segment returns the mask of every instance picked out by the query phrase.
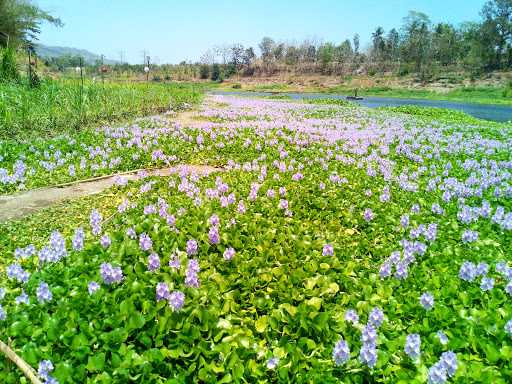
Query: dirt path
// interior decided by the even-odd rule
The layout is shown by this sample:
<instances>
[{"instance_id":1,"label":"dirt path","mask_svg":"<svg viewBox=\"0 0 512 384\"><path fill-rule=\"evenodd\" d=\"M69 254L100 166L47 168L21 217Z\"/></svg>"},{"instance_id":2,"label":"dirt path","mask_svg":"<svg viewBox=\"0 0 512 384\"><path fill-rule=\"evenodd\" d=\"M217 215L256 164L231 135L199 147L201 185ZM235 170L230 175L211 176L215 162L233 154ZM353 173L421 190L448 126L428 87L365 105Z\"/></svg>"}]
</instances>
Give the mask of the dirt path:
<instances>
[{"instance_id":1,"label":"dirt path","mask_svg":"<svg viewBox=\"0 0 512 384\"><path fill-rule=\"evenodd\" d=\"M71 198L76 198L89 195L97 194L111 187L115 184L118 177L121 177L127 180L136 180L140 178L138 170L101 177L84 181L79 181L62 185L60 186L36 189L12 195L0 196L0 222L21 218L31 214L36 211L50 206L60 201ZM200 165L178 165L174 167L155 169L150 169L145 171L145 175L152 176L167 176L184 172L205 175L215 172L223 171L223 169L210 166Z\"/></svg>"}]
</instances>

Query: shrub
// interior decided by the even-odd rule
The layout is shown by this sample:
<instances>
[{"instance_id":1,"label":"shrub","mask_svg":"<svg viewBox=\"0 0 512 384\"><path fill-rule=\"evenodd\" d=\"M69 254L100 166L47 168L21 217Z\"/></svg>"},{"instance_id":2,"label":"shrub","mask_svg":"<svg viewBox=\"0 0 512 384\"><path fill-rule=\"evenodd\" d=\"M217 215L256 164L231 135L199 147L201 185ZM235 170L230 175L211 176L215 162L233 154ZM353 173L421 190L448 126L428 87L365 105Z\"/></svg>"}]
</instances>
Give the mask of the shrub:
<instances>
[{"instance_id":1,"label":"shrub","mask_svg":"<svg viewBox=\"0 0 512 384\"><path fill-rule=\"evenodd\" d=\"M0 61L0 82L19 82L19 74L17 68L15 51L11 48L3 49L0 53L1 58Z\"/></svg>"},{"instance_id":2,"label":"shrub","mask_svg":"<svg viewBox=\"0 0 512 384\"><path fill-rule=\"evenodd\" d=\"M200 74L200 78L203 79L208 79L210 74L210 69L208 65L204 64L200 66L200 71L199 69Z\"/></svg>"}]
</instances>

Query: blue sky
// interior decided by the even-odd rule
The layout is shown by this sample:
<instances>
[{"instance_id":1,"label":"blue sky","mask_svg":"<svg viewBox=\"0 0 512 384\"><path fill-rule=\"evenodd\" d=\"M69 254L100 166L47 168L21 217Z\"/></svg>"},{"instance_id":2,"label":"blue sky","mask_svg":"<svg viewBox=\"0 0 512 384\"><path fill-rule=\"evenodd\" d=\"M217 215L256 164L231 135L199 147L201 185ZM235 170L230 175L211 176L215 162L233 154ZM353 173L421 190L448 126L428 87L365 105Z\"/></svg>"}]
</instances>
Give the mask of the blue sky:
<instances>
[{"instance_id":1,"label":"blue sky","mask_svg":"<svg viewBox=\"0 0 512 384\"><path fill-rule=\"evenodd\" d=\"M306 38L315 38L326 41L339 42L352 37L356 32L360 34L362 46L368 43L372 31L379 25L386 30L400 26L403 17L411 10L422 11L429 15L433 22L450 22L456 24L465 21L477 21L485 0L256 0L59 0L35 0L42 8L61 18L66 25L62 28L47 25L43 26L40 41L45 44L82 48L118 60L122 51L125 59L133 63L142 61L142 52L144 48L156 61L175 63L184 60L196 60L211 46L236 42L256 48L262 37L269 36L278 41L300 41Z\"/></svg>"}]
</instances>

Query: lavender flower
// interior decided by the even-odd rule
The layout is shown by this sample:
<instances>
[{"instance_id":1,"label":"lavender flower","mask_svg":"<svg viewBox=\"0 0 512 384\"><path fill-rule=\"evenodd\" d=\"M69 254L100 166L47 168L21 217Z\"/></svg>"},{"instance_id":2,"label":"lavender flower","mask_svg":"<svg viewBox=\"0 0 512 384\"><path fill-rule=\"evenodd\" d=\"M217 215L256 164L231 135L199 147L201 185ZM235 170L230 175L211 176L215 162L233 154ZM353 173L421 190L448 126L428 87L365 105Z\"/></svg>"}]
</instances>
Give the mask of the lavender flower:
<instances>
[{"instance_id":1,"label":"lavender flower","mask_svg":"<svg viewBox=\"0 0 512 384\"><path fill-rule=\"evenodd\" d=\"M404 350L407 355L413 360L415 360L419 358L420 354L421 340L419 335L417 334L410 334L406 336L406 341Z\"/></svg>"},{"instance_id":2,"label":"lavender flower","mask_svg":"<svg viewBox=\"0 0 512 384\"><path fill-rule=\"evenodd\" d=\"M422 294L420 298L420 303L424 309L425 309L428 311L432 309L434 305L434 297L428 292L426 292Z\"/></svg>"},{"instance_id":3,"label":"lavender flower","mask_svg":"<svg viewBox=\"0 0 512 384\"><path fill-rule=\"evenodd\" d=\"M323 246L323 250L322 252L323 256L333 256L334 254L334 250L332 245L330 244L326 244Z\"/></svg>"},{"instance_id":4,"label":"lavender flower","mask_svg":"<svg viewBox=\"0 0 512 384\"><path fill-rule=\"evenodd\" d=\"M91 212L90 219L90 223L92 232L95 236L99 235L101 231L101 227L102 217L100 213L95 209L94 208Z\"/></svg>"},{"instance_id":5,"label":"lavender flower","mask_svg":"<svg viewBox=\"0 0 512 384\"><path fill-rule=\"evenodd\" d=\"M370 313L369 317L369 321L375 328L379 328L382 323L384 319L384 315L382 310L378 307L374 307Z\"/></svg>"},{"instance_id":6,"label":"lavender flower","mask_svg":"<svg viewBox=\"0 0 512 384\"><path fill-rule=\"evenodd\" d=\"M447 373L445 368L441 362L439 362L435 364L428 370L428 384L443 384L446 382L447 378Z\"/></svg>"},{"instance_id":7,"label":"lavender flower","mask_svg":"<svg viewBox=\"0 0 512 384\"><path fill-rule=\"evenodd\" d=\"M136 236L136 232L134 228L132 227L131 227L126 230L126 234L129 238L134 239L135 239L137 235Z\"/></svg>"},{"instance_id":8,"label":"lavender flower","mask_svg":"<svg viewBox=\"0 0 512 384\"><path fill-rule=\"evenodd\" d=\"M93 281L90 281L88 285L88 291L89 295L93 295L100 287L100 286L97 282Z\"/></svg>"},{"instance_id":9,"label":"lavender flower","mask_svg":"<svg viewBox=\"0 0 512 384\"><path fill-rule=\"evenodd\" d=\"M219 233L217 227L211 227L208 235L210 244L215 245L219 243L220 242L220 238Z\"/></svg>"},{"instance_id":10,"label":"lavender flower","mask_svg":"<svg viewBox=\"0 0 512 384\"><path fill-rule=\"evenodd\" d=\"M489 291L493 289L495 280L493 278L483 277L481 281L480 287L482 291Z\"/></svg>"},{"instance_id":11,"label":"lavender flower","mask_svg":"<svg viewBox=\"0 0 512 384\"><path fill-rule=\"evenodd\" d=\"M124 277L122 272L121 267L114 267L109 263L102 263L100 267L100 274L105 284L110 285L116 283L118 283L122 281Z\"/></svg>"},{"instance_id":12,"label":"lavender flower","mask_svg":"<svg viewBox=\"0 0 512 384\"><path fill-rule=\"evenodd\" d=\"M52 300L52 294L47 283L43 282L41 282L36 290L36 295L38 300L40 304L43 304Z\"/></svg>"},{"instance_id":13,"label":"lavender flower","mask_svg":"<svg viewBox=\"0 0 512 384\"><path fill-rule=\"evenodd\" d=\"M6 313L2 305L0 303L0 321L2 321L6 320Z\"/></svg>"},{"instance_id":14,"label":"lavender flower","mask_svg":"<svg viewBox=\"0 0 512 384\"><path fill-rule=\"evenodd\" d=\"M400 223L403 228L407 228L408 227L410 222L409 215L405 214L406 215L402 215L400 219Z\"/></svg>"},{"instance_id":15,"label":"lavender flower","mask_svg":"<svg viewBox=\"0 0 512 384\"><path fill-rule=\"evenodd\" d=\"M195 259L191 259L193 260L189 260L185 274L185 282L186 286L191 287L198 288L200 284L197 275L200 270L199 264L197 260Z\"/></svg>"},{"instance_id":16,"label":"lavender flower","mask_svg":"<svg viewBox=\"0 0 512 384\"><path fill-rule=\"evenodd\" d=\"M512 336L512 320L510 320L505 324L504 328L505 332L510 336Z\"/></svg>"},{"instance_id":17,"label":"lavender flower","mask_svg":"<svg viewBox=\"0 0 512 384\"><path fill-rule=\"evenodd\" d=\"M370 208L366 208L363 213L363 217L365 221L369 222L374 219L374 214L372 210Z\"/></svg>"},{"instance_id":18,"label":"lavender flower","mask_svg":"<svg viewBox=\"0 0 512 384\"><path fill-rule=\"evenodd\" d=\"M179 257L176 255L172 255L169 262L169 267L173 268L177 270L179 270L181 267L181 263Z\"/></svg>"},{"instance_id":19,"label":"lavender flower","mask_svg":"<svg viewBox=\"0 0 512 384\"><path fill-rule=\"evenodd\" d=\"M163 282L161 282L157 284L156 289L156 299L157 301L164 300L169 300L170 296L170 292L167 283Z\"/></svg>"},{"instance_id":20,"label":"lavender flower","mask_svg":"<svg viewBox=\"0 0 512 384\"><path fill-rule=\"evenodd\" d=\"M272 370L276 368L279 363L279 358L275 357L272 357L268 359L266 364L268 369Z\"/></svg>"},{"instance_id":21,"label":"lavender flower","mask_svg":"<svg viewBox=\"0 0 512 384\"><path fill-rule=\"evenodd\" d=\"M489 266L487 263L483 262L482 262L478 264L476 268L476 276L486 276L489 270Z\"/></svg>"},{"instance_id":22,"label":"lavender flower","mask_svg":"<svg viewBox=\"0 0 512 384\"><path fill-rule=\"evenodd\" d=\"M457 369L458 365L457 357L455 353L451 351L446 351L448 352L443 352L439 361L445 369L449 377L452 377L455 373Z\"/></svg>"},{"instance_id":23,"label":"lavender flower","mask_svg":"<svg viewBox=\"0 0 512 384\"><path fill-rule=\"evenodd\" d=\"M159 269L160 267L160 260L159 256L155 253L151 253L148 258L148 270L151 272L153 272Z\"/></svg>"},{"instance_id":24,"label":"lavender flower","mask_svg":"<svg viewBox=\"0 0 512 384\"><path fill-rule=\"evenodd\" d=\"M20 283L25 283L28 281L30 274L23 269L19 264L15 263L8 266L7 265L6 272L9 279L13 279Z\"/></svg>"},{"instance_id":25,"label":"lavender flower","mask_svg":"<svg viewBox=\"0 0 512 384\"><path fill-rule=\"evenodd\" d=\"M41 360L39 364L38 369L38 373L41 378L45 380L47 380L49 376L49 375L54 369L54 367L51 361L47 360Z\"/></svg>"},{"instance_id":26,"label":"lavender flower","mask_svg":"<svg viewBox=\"0 0 512 384\"><path fill-rule=\"evenodd\" d=\"M168 302L172 310L176 312L177 311L181 310L184 304L185 296L183 292L179 291L173 291L173 292L169 294Z\"/></svg>"},{"instance_id":27,"label":"lavender flower","mask_svg":"<svg viewBox=\"0 0 512 384\"><path fill-rule=\"evenodd\" d=\"M192 239L191 239L187 241L186 248L187 255L190 256L196 255L198 251L198 245L196 240Z\"/></svg>"},{"instance_id":28,"label":"lavender flower","mask_svg":"<svg viewBox=\"0 0 512 384\"><path fill-rule=\"evenodd\" d=\"M348 361L350 357L350 350L348 345L347 342L340 338L338 342L335 345L333 350L332 357L334 361L336 366L342 365Z\"/></svg>"},{"instance_id":29,"label":"lavender flower","mask_svg":"<svg viewBox=\"0 0 512 384\"><path fill-rule=\"evenodd\" d=\"M377 338L377 334L376 330L371 324L367 324L363 329L361 333L361 341L365 344L376 344Z\"/></svg>"},{"instance_id":30,"label":"lavender flower","mask_svg":"<svg viewBox=\"0 0 512 384\"><path fill-rule=\"evenodd\" d=\"M5 297L5 293L6 293L4 288L0 288L0 301L2 301Z\"/></svg>"},{"instance_id":31,"label":"lavender flower","mask_svg":"<svg viewBox=\"0 0 512 384\"><path fill-rule=\"evenodd\" d=\"M100 242L102 246L102 247L106 249L107 248L111 245L111 241L110 237L106 234L102 236L101 235Z\"/></svg>"},{"instance_id":32,"label":"lavender flower","mask_svg":"<svg viewBox=\"0 0 512 384\"><path fill-rule=\"evenodd\" d=\"M446 345L448 342L448 338L444 332L440 331L439 330L436 334L439 340L442 345Z\"/></svg>"},{"instance_id":33,"label":"lavender flower","mask_svg":"<svg viewBox=\"0 0 512 384\"><path fill-rule=\"evenodd\" d=\"M477 272L475 264L467 261L464 261L459 271L459 278L465 281L469 282L473 282L476 276Z\"/></svg>"},{"instance_id":34,"label":"lavender flower","mask_svg":"<svg viewBox=\"0 0 512 384\"><path fill-rule=\"evenodd\" d=\"M351 323L355 325L358 323L359 319L359 317L356 311L352 309L348 309L350 310L347 310L344 317L345 321L351 322Z\"/></svg>"},{"instance_id":35,"label":"lavender flower","mask_svg":"<svg viewBox=\"0 0 512 384\"><path fill-rule=\"evenodd\" d=\"M24 304L28 305L29 303L29 297L23 289L22 288L22 292L17 298L16 296L15 301L17 305Z\"/></svg>"},{"instance_id":36,"label":"lavender flower","mask_svg":"<svg viewBox=\"0 0 512 384\"><path fill-rule=\"evenodd\" d=\"M72 246L75 251L79 251L83 250L84 246L84 243L85 233L82 227L80 227L75 230L74 235L72 241Z\"/></svg>"},{"instance_id":37,"label":"lavender flower","mask_svg":"<svg viewBox=\"0 0 512 384\"><path fill-rule=\"evenodd\" d=\"M235 255L236 252L235 251L232 247L230 247L226 249L223 254L224 259L228 261L232 260Z\"/></svg>"},{"instance_id":38,"label":"lavender flower","mask_svg":"<svg viewBox=\"0 0 512 384\"><path fill-rule=\"evenodd\" d=\"M462 241L465 243L470 243L475 241L478 240L478 232L473 231L469 230L465 230L462 235Z\"/></svg>"},{"instance_id":39,"label":"lavender flower","mask_svg":"<svg viewBox=\"0 0 512 384\"><path fill-rule=\"evenodd\" d=\"M147 251L151 249L153 244L152 240L151 239L146 233L142 233L139 237L139 246L142 251Z\"/></svg>"},{"instance_id":40,"label":"lavender flower","mask_svg":"<svg viewBox=\"0 0 512 384\"><path fill-rule=\"evenodd\" d=\"M366 365L372 369L375 365L377 361L377 350L375 345L373 344L363 344L360 350L360 352L359 359L361 363Z\"/></svg>"}]
</instances>

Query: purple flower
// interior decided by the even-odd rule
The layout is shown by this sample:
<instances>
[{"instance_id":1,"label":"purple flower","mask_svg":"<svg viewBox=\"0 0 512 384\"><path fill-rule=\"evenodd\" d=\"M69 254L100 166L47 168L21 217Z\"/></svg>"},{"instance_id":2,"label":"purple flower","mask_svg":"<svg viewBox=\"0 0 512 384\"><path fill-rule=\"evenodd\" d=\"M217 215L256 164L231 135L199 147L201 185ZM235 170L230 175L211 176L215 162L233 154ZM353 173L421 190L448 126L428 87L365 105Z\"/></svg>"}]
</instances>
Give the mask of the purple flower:
<instances>
[{"instance_id":1,"label":"purple flower","mask_svg":"<svg viewBox=\"0 0 512 384\"><path fill-rule=\"evenodd\" d=\"M512 336L512 320L511 320L507 321L507 322L504 327L505 332L510 336Z\"/></svg>"},{"instance_id":2,"label":"purple flower","mask_svg":"<svg viewBox=\"0 0 512 384\"><path fill-rule=\"evenodd\" d=\"M160 267L160 260L159 256L155 253L151 253L148 258L148 270L151 272L153 272L159 269Z\"/></svg>"},{"instance_id":3,"label":"purple flower","mask_svg":"<svg viewBox=\"0 0 512 384\"><path fill-rule=\"evenodd\" d=\"M415 360L419 358L420 354L421 340L419 335L417 334L410 334L406 336L406 341L404 350L407 355L413 360Z\"/></svg>"},{"instance_id":4,"label":"purple flower","mask_svg":"<svg viewBox=\"0 0 512 384\"><path fill-rule=\"evenodd\" d=\"M6 313L2 305L0 303L0 321L4 321L6 318Z\"/></svg>"},{"instance_id":5,"label":"purple flower","mask_svg":"<svg viewBox=\"0 0 512 384\"><path fill-rule=\"evenodd\" d=\"M145 233L142 233L139 237L139 245L141 250L143 251L147 251L152 248L152 244L153 245L151 238Z\"/></svg>"},{"instance_id":6,"label":"purple flower","mask_svg":"<svg viewBox=\"0 0 512 384\"><path fill-rule=\"evenodd\" d=\"M366 208L363 213L364 220L368 222L369 222L374 219L374 214L372 210L370 208Z\"/></svg>"},{"instance_id":7,"label":"purple flower","mask_svg":"<svg viewBox=\"0 0 512 384\"><path fill-rule=\"evenodd\" d=\"M169 261L169 267L170 267L174 269L179 270L181 267L181 262L178 256L176 255L171 255L171 257Z\"/></svg>"},{"instance_id":8,"label":"purple flower","mask_svg":"<svg viewBox=\"0 0 512 384\"><path fill-rule=\"evenodd\" d=\"M84 244L85 233L82 227L80 227L75 230L73 239L72 240L72 246L75 251L79 251L83 250Z\"/></svg>"},{"instance_id":9,"label":"purple flower","mask_svg":"<svg viewBox=\"0 0 512 384\"><path fill-rule=\"evenodd\" d=\"M100 213L95 209L94 208L91 212L90 218L90 222L92 233L96 236L100 234L101 230L101 225L102 217Z\"/></svg>"},{"instance_id":10,"label":"purple flower","mask_svg":"<svg viewBox=\"0 0 512 384\"><path fill-rule=\"evenodd\" d=\"M334 254L334 250L332 245L330 244L326 244L323 246L323 250L322 252L323 256L333 256Z\"/></svg>"},{"instance_id":11,"label":"purple flower","mask_svg":"<svg viewBox=\"0 0 512 384\"><path fill-rule=\"evenodd\" d=\"M444 332L440 331L439 330L436 334L441 344L446 345L448 342L448 338Z\"/></svg>"},{"instance_id":12,"label":"purple flower","mask_svg":"<svg viewBox=\"0 0 512 384\"><path fill-rule=\"evenodd\" d=\"M211 227L208 235L210 244L215 245L219 243L220 242L220 238L219 233L217 227Z\"/></svg>"},{"instance_id":13,"label":"purple flower","mask_svg":"<svg viewBox=\"0 0 512 384\"><path fill-rule=\"evenodd\" d=\"M218 226L220 224L220 220L218 215L214 214L209 218L209 222L210 226Z\"/></svg>"},{"instance_id":14,"label":"purple flower","mask_svg":"<svg viewBox=\"0 0 512 384\"><path fill-rule=\"evenodd\" d=\"M156 289L156 299L157 301L164 300L168 300L170 297L170 293L168 285L165 282L161 282L157 284Z\"/></svg>"},{"instance_id":15,"label":"purple flower","mask_svg":"<svg viewBox=\"0 0 512 384\"><path fill-rule=\"evenodd\" d=\"M428 310L427 311L432 309L434 305L434 297L428 292L426 292L422 294L420 298L420 303L424 309Z\"/></svg>"},{"instance_id":16,"label":"purple flower","mask_svg":"<svg viewBox=\"0 0 512 384\"><path fill-rule=\"evenodd\" d=\"M363 344L360 350L359 359L362 364L366 364L368 367L373 368L375 365L377 361L377 350L375 344Z\"/></svg>"},{"instance_id":17,"label":"purple flower","mask_svg":"<svg viewBox=\"0 0 512 384\"><path fill-rule=\"evenodd\" d=\"M126 234L129 238L134 239L136 238L136 232L134 228L132 227L131 227L126 230Z\"/></svg>"},{"instance_id":18,"label":"purple flower","mask_svg":"<svg viewBox=\"0 0 512 384\"><path fill-rule=\"evenodd\" d=\"M483 262L482 262L478 264L476 268L476 275L479 276L486 276L489 270L489 266L487 263Z\"/></svg>"},{"instance_id":19,"label":"purple flower","mask_svg":"<svg viewBox=\"0 0 512 384\"><path fill-rule=\"evenodd\" d=\"M473 231L469 230L465 230L462 235L462 241L465 243L470 243L475 241L478 240L478 232Z\"/></svg>"},{"instance_id":20,"label":"purple flower","mask_svg":"<svg viewBox=\"0 0 512 384\"><path fill-rule=\"evenodd\" d=\"M114 283L118 283L122 281L123 279L123 275L121 267L114 267L109 263L102 263L100 267L100 274L105 284L110 285Z\"/></svg>"},{"instance_id":21,"label":"purple flower","mask_svg":"<svg viewBox=\"0 0 512 384\"><path fill-rule=\"evenodd\" d=\"M235 255L236 252L235 251L232 247L230 247L226 249L223 254L224 259L228 261L232 260Z\"/></svg>"},{"instance_id":22,"label":"purple flower","mask_svg":"<svg viewBox=\"0 0 512 384\"><path fill-rule=\"evenodd\" d=\"M509 281L506 286L505 289L506 292L511 296L512 296L512 281Z\"/></svg>"},{"instance_id":23,"label":"purple flower","mask_svg":"<svg viewBox=\"0 0 512 384\"><path fill-rule=\"evenodd\" d=\"M100 286L97 282L93 281L90 281L88 285L88 291L89 295L93 295L100 287Z\"/></svg>"},{"instance_id":24,"label":"purple flower","mask_svg":"<svg viewBox=\"0 0 512 384\"><path fill-rule=\"evenodd\" d=\"M188 256L192 256L197 254L198 250L198 244L196 240L192 239L191 239L187 241L186 246L186 251Z\"/></svg>"},{"instance_id":25,"label":"purple flower","mask_svg":"<svg viewBox=\"0 0 512 384\"><path fill-rule=\"evenodd\" d=\"M52 295L50 290L48 284L44 282L41 282L36 290L36 295L38 300L40 304L51 301L52 299Z\"/></svg>"},{"instance_id":26,"label":"purple flower","mask_svg":"<svg viewBox=\"0 0 512 384\"><path fill-rule=\"evenodd\" d=\"M347 310L344 317L345 321L351 322L351 323L355 325L358 323L359 319L359 317L356 311L352 309L348 309L350 310Z\"/></svg>"},{"instance_id":27,"label":"purple flower","mask_svg":"<svg viewBox=\"0 0 512 384\"><path fill-rule=\"evenodd\" d=\"M29 297L23 289L22 288L22 292L17 298L16 296L15 301L17 305L21 304L25 304L28 305L29 303Z\"/></svg>"},{"instance_id":28,"label":"purple flower","mask_svg":"<svg viewBox=\"0 0 512 384\"><path fill-rule=\"evenodd\" d=\"M481 282L480 287L482 291L489 291L493 289L495 280L493 278L483 277L481 280Z\"/></svg>"},{"instance_id":29,"label":"purple flower","mask_svg":"<svg viewBox=\"0 0 512 384\"><path fill-rule=\"evenodd\" d=\"M111 241L110 237L106 234L100 238L100 242L103 248L107 248L111 245Z\"/></svg>"},{"instance_id":30,"label":"purple flower","mask_svg":"<svg viewBox=\"0 0 512 384\"><path fill-rule=\"evenodd\" d=\"M27 282L30 276L30 274L23 269L19 264L15 263L8 266L7 265L6 272L9 279L14 279L18 282L23 284Z\"/></svg>"},{"instance_id":31,"label":"purple flower","mask_svg":"<svg viewBox=\"0 0 512 384\"><path fill-rule=\"evenodd\" d=\"M200 270L199 264L197 260L195 259L191 259L193 260L189 260L185 274L185 285L189 287L191 287L198 288L200 284L197 275Z\"/></svg>"},{"instance_id":32,"label":"purple flower","mask_svg":"<svg viewBox=\"0 0 512 384\"><path fill-rule=\"evenodd\" d=\"M185 296L183 292L179 291L173 291L173 292L169 294L169 296L168 301L170 306L173 311L178 311L182 308L184 304Z\"/></svg>"},{"instance_id":33,"label":"purple flower","mask_svg":"<svg viewBox=\"0 0 512 384\"><path fill-rule=\"evenodd\" d=\"M348 361L350 357L350 350L347 342L342 339L339 339L339 340L335 345L333 350L332 357L334 361L336 366L342 365Z\"/></svg>"},{"instance_id":34,"label":"purple flower","mask_svg":"<svg viewBox=\"0 0 512 384\"><path fill-rule=\"evenodd\" d=\"M272 357L268 359L266 364L268 369L272 370L276 368L279 363L279 358L275 357Z\"/></svg>"},{"instance_id":35,"label":"purple flower","mask_svg":"<svg viewBox=\"0 0 512 384\"><path fill-rule=\"evenodd\" d=\"M49 375L54 369L54 367L51 361L47 360L41 360L39 364L38 369L38 373L40 377L46 381L48 379Z\"/></svg>"},{"instance_id":36,"label":"purple flower","mask_svg":"<svg viewBox=\"0 0 512 384\"><path fill-rule=\"evenodd\" d=\"M446 371L448 376L451 377L454 375L457 369L458 365L457 357L455 353L451 351L447 351L442 353L439 363L444 367Z\"/></svg>"},{"instance_id":37,"label":"purple flower","mask_svg":"<svg viewBox=\"0 0 512 384\"><path fill-rule=\"evenodd\" d=\"M384 315L382 310L378 307L374 307L370 313L369 317L369 321L375 328L379 328L382 323L384 319Z\"/></svg>"},{"instance_id":38,"label":"purple flower","mask_svg":"<svg viewBox=\"0 0 512 384\"><path fill-rule=\"evenodd\" d=\"M464 261L459 271L459 278L465 281L472 282L473 282L476 276L477 272L477 270L475 264L468 261Z\"/></svg>"},{"instance_id":39,"label":"purple flower","mask_svg":"<svg viewBox=\"0 0 512 384\"><path fill-rule=\"evenodd\" d=\"M289 204L287 200L283 199L282 198L279 202L279 208L285 210L287 210L289 206Z\"/></svg>"},{"instance_id":40,"label":"purple flower","mask_svg":"<svg viewBox=\"0 0 512 384\"><path fill-rule=\"evenodd\" d=\"M402 227L405 228L409 226L409 221L410 223L409 216L410 215L405 214L401 216L400 221Z\"/></svg>"},{"instance_id":41,"label":"purple flower","mask_svg":"<svg viewBox=\"0 0 512 384\"><path fill-rule=\"evenodd\" d=\"M445 368L441 362L439 362L435 364L428 370L428 384L443 384L446 382L447 378L447 372Z\"/></svg>"},{"instance_id":42,"label":"purple flower","mask_svg":"<svg viewBox=\"0 0 512 384\"><path fill-rule=\"evenodd\" d=\"M391 263L387 262L384 262L381 266L379 270L379 275L381 279L382 279L386 278L390 276L392 272L392 268Z\"/></svg>"},{"instance_id":43,"label":"purple flower","mask_svg":"<svg viewBox=\"0 0 512 384\"><path fill-rule=\"evenodd\" d=\"M361 333L361 341L365 344L376 344L377 338L377 334L376 330L371 324L367 324L363 329Z\"/></svg>"}]
</instances>

